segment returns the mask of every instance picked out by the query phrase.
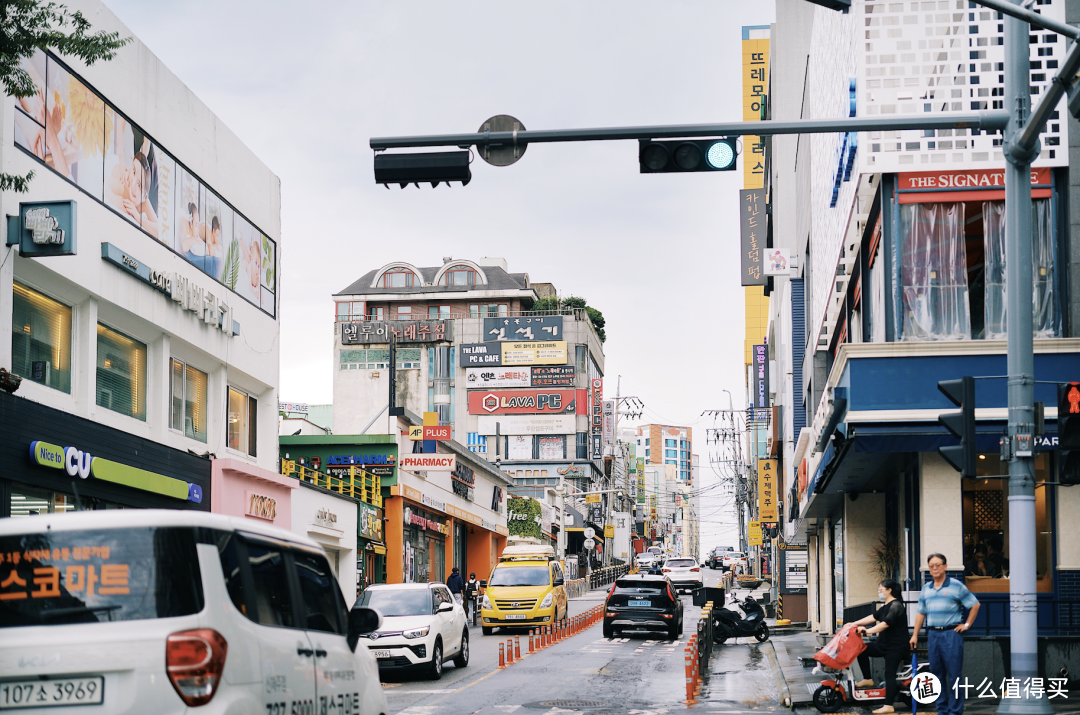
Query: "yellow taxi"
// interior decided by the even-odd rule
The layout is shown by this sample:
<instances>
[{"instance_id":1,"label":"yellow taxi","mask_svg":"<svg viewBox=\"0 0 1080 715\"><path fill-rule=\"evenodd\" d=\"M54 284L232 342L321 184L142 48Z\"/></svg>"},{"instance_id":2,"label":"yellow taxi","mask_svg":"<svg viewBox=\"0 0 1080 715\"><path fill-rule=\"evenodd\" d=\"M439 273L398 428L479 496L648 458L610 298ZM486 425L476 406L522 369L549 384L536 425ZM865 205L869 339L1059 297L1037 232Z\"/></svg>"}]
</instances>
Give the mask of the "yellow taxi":
<instances>
[{"instance_id":1,"label":"yellow taxi","mask_svg":"<svg viewBox=\"0 0 1080 715\"><path fill-rule=\"evenodd\" d=\"M496 627L533 627L552 623L567 618L568 600L563 572L552 547L542 545L535 539L513 540L505 549L486 584L486 589L481 604L482 631L484 635L491 635Z\"/></svg>"}]
</instances>

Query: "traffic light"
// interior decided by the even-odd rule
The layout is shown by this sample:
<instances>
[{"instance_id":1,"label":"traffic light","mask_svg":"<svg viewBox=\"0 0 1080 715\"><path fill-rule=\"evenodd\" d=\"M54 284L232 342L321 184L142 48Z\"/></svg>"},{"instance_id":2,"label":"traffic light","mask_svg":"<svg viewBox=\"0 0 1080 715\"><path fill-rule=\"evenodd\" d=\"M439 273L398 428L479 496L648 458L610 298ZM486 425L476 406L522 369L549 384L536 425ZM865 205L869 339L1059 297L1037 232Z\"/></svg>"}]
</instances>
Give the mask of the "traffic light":
<instances>
[{"instance_id":1,"label":"traffic light","mask_svg":"<svg viewBox=\"0 0 1080 715\"><path fill-rule=\"evenodd\" d=\"M1058 462L1058 482L1064 484L1080 484L1080 381L1058 384L1058 402L1057 425L1059 449Z\"/></svg>"},{"instance_id":2,"label":"traffic light","mask_svg":"<svg viewBox=\"0 0 1080 715\"><path fill-rule=\"evenodd\" d=\"M938 389L956 405L960 407L960 411L939 414L939 422L954 435L960 439L960 445L940 447L938 452L964 477L974 477L976 473L976 461L977 457L975 441L976 424L975 417L975 400L974 377L966 376L959 379L938 381Z\"/></svg>"},{"instance_id":3,"label":"traffic light","mask_svg":"<svg viewBox=\"0 0 1080 715\"><path fill-rule=\"evenodd\" d=\"M461 181L466 186L472 178L469 166L469 151L450 151L444 152L376 154L374 164L375 179L377 184L398 184L403 188L410 184L430 183L434 189L441 182Z\"/></svg>"},{"instance_id":4,"label":"traffic light","mask_svg":"<svg viewBox=\"0 0 1080 715\"><path fill-rule=\"evenodd\" d=\"M691 172L731 171L736 169L736 146L734 137L721 139L662 141L639 140L639 155L640 173L668 173Z\"/></svg>"}]
</instances>

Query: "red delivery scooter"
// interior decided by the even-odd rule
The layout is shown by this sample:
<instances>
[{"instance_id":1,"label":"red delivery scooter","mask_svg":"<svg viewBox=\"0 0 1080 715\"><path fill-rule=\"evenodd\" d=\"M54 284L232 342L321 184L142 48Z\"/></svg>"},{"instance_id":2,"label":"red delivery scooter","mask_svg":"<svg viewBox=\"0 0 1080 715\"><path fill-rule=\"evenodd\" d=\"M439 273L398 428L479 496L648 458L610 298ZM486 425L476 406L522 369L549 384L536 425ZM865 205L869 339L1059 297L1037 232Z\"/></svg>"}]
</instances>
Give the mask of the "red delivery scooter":
<instances>
[{"instance_id":1,"label":"red delivery scooter","mask_svg":"<svg viewBox=\"0 0 1080 715\"><path fill-rule=\"evenodd\" d=\"M883 683L857 689L856 684L862 680L862 673L858 671L857 659L866 647L854 624L846 624L831 641L814 656L820 664L814 671L834 674L832 678L823 680L813 695L814 706L822 713L835 713L846 705L868 705L885 701L886 689ZM910 699L910 683L913 676L911 662L901 665L897 673L897 678L900 684L900 697ZM918 672L929 670L929 663L918 663Z\"/></svg>"}]
</instances>

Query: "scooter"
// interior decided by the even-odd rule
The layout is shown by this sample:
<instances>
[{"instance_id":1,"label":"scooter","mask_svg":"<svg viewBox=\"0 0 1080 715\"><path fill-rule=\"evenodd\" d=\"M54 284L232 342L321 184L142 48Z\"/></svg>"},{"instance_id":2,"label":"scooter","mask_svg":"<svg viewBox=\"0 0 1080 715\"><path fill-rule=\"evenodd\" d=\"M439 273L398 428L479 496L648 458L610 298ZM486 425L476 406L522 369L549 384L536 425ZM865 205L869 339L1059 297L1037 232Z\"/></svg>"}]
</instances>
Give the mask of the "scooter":
<instances>
[{"instance_id":1,"label":"scooter","mask_svg":"<svg viewBox=\"0 0 1080 715\"><path fill-rule=\"evenodd\" d=\"M884 683L862 688L856 688L857 679L853 667L857 664L857 660L846 668L838 670L819 665L815 668L814 673L822 672L836 675L831 679L822 680L813 697L813 704L822 713L835 713L844 706L859 705L870 705L884 702L886 691ZM900 664L896 674L900 685L899 698L910 700L910 683L912 679L912 668L910 662ZM929 663L918 663L918 672L929 671Z\"/></svg>"},{"instance_id":2,"label":"scooter","mask_svg":"<svg viewBox=\"0 0 1080 715\"><path fill-rule=\"evenodd\" d=\"M770 634L765 619L764 609L750 596L740 603L736 597L732 596L731 600L740 607L746 616L727 608L718 609L713 612L714 618L714 643L723 644L729 638L747 637L752 636L759 642L767 641Z\"/></svg>"}]
</instances>

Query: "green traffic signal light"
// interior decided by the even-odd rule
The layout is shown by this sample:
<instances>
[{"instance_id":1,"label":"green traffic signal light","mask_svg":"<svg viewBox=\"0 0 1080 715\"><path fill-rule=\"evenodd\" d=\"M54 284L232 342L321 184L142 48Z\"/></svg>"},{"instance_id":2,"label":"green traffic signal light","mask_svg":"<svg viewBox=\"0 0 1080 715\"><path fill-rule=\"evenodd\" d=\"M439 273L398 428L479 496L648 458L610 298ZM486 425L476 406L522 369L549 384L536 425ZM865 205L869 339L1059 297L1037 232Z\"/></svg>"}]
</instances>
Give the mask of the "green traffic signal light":
<instances>
[{"instance_id":1,"label":"green traffic signal light","mask_svg":"<svg viewBox=\"0 0 1080 715\"><path fill-rule=\"evenodd\" d=\"M737 152L734 138L722 138L720 139L663 141L640 140L639 153L639 167L641 173L667 173L729 171L736 169Z\"/></svg>"}]
</instances>

